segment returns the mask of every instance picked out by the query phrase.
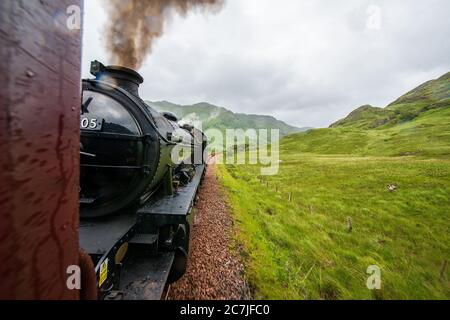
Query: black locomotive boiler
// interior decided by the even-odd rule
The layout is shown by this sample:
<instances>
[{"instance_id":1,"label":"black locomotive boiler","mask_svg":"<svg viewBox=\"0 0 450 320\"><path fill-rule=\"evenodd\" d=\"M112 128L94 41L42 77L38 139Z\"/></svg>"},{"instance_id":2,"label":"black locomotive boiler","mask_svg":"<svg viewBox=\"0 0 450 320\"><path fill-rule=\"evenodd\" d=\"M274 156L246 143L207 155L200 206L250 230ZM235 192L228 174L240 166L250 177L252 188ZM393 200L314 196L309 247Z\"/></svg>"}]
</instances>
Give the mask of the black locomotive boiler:
<instances>
[{"instance_id":1,"label":"black locomotive boiler","mask_svg":"<svg viewBox=\"0 0 450 320\"><path fill-rule=\"evenodd\" d=\"M191 212L205 168L203 157L206 145L206 137L201 131L188 125L180 126L175 114L158 112L140 98L138 90L143 78L134 70L118 66L105 66L95 60L91 65L91 73L96 79L83 80L83 96L80 121L81 136L80 155L80 245L90 256L94 262L100 298L120 297L126 299L158 299L166 282L174 282L183 275L186 265L189 240Z\"/></svg>"}]
</instances>

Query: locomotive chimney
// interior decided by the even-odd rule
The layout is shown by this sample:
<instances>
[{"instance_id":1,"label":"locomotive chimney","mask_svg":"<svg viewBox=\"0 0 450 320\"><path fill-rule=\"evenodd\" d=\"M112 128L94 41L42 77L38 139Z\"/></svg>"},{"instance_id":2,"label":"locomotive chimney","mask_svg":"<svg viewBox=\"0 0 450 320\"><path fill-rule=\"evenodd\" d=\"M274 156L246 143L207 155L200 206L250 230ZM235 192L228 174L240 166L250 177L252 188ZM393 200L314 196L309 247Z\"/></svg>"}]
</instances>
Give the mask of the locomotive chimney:
<instances>
[{"instance_id":1,"label":"locomotive chimney","mask_svg":"<svg viewBox=\"0 0 450 320\"><path fill-rule=\"evenodd\" d=\"M120 66L105 66L98 61L92 61L91 64L91 68L90 73L95 76L97 80L101 81L117 86L138 97L139 97L138 86L144 82L143 77L138 73L135 70Z\"/></svg>"}]
</instances>

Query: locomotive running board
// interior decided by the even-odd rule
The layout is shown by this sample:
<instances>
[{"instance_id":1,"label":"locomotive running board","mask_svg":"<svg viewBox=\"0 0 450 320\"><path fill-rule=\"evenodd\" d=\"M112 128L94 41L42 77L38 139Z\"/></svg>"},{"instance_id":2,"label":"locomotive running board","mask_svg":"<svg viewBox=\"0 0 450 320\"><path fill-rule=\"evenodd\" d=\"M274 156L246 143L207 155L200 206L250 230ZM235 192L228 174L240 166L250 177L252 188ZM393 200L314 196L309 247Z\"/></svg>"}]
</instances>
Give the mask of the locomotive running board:
<instances>
[{"instance_id":1,"label":"locomotive running board","mask_svg":"<svg viewBox=\"0 0 450 320\"><path fill-rule=\"evenodd\" d=\"M180 187L176 195L159 197L145 204L137 212L120 214L102 219L80 220L80 247L89 253L96 267L95 271L100 289L100 298L134 300L158 300L162 297L174 259L174 252L160 252L156 255L152 256L148 254L150 246L158 243L157 234L149 233L154 227L187 222L203 177L205 173L205 165L198 165L196 169L196 174L190 183L184 187ZM129 244L129 254L122 264L114 265L114 261L119 254L121 249L125 244ZM114 279L118 279L118 288L113 287L113 283L117 283ZM105 280L101 277L104 270L105 272Z\"/></svg>"},{"instance_id":2,"label":"locomotive running board","mask_svg":"<svg viewBox=\"0 0 450 320\"><path fill-rule=\"evenodd\" d=\"M123 294L122 300L160 300L164 291L168 277L174 258L174 252L168 252L166 253L162 253L157 256L149 258L144 256L133 255L124 267L120 282L120 287Z\"/></svg>"},{"instance_id":3,"label":"locomotive running board","mask_svg":"<svg viewBox=\"0 0 450 320\"><path fill-rule=\"evenodd\" d=\"M185 217L189 214L195 200L195 197L205 172L205 165L198 165L196 168L196 174L190 183L186 186L179 189L175 195L164 196L156 200L150 201L138 210L138 215L159 215L175 217L176 216Z\"/></svg>"}]
</instances>

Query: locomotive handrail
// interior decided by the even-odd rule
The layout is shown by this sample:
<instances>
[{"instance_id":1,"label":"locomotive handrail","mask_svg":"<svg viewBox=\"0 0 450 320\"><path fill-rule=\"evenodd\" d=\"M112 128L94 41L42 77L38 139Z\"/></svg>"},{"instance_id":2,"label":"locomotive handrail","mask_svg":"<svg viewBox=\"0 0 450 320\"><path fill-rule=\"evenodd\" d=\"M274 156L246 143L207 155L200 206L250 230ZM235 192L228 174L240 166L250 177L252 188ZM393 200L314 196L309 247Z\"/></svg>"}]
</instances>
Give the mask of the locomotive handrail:
<instances>
[{"instance_id":1,"label":"locomotive handrail","mask_svg":"<svg viewBox=\"0 0 450 320\"><path fill-rule=\"evenodd\" d=\"M144 169L148 167L148 166L145 165L141 166L124 166L106 165L88 164L80 164L81 167L85 167L102 168L108 168L127 169Z\"/></svg>"},{"instance_id":2,"label":"locomotive handrail","mask_svg":"<svg viewBox=\"0 0 450 320\"><path fill-rule=\"evenodd\" d=\"M83 136L91 136L96 137L100 136L103 138L117 139L136 140L147 142L145 141L148 139L152 137L149 135L136 135L122 134L106 132L100 132L86 131L82 130L81 132ZM187 147L195 146L195 141L192 141L190 144L186 143L178 143L172 142L169 144L174 145L179 145Z\"/></svg>"},{"instance_id":3,"label":"locomotive handrail","mask_svg":"<svg viewBox=\"0 0 450 320\"><path fill-rule=\"evenodd\" d=\"M80 150L80 154L83 155L91 157L96 157L96 155L94 154L89 153L81 151Z\"/></svg>"}]
</instances>

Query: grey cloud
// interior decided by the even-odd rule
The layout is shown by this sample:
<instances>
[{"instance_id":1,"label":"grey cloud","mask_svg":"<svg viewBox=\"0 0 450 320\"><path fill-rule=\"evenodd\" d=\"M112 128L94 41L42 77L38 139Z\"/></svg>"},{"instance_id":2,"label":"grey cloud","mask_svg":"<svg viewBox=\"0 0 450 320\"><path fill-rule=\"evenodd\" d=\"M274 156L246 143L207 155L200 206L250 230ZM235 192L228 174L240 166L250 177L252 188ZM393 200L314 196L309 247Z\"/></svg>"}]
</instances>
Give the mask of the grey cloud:
<instances>
[{"instance_id":1,"label":"grey cloud","mask_svg":"<svg viewBox=\"0 0 450 320\"><path fill-rule=\"evenodd\" d=\"M355 108L366 103L384 106L415 86L450 70L450 44L448 40L450 28L450 4L447 0L416 1L314 1L228 0L225 8L216 15L189 14L186 18L176 17L166 28L166 33L155 45L153 54L140 71L147 80L140 91L144 97L154 100L166 100L184 104L206 101L228 108L236 112L268 114L297 126L326 126L347 114ZM96 1L87 1L84 48L84 72L87 76L88 61L95 58L108 62L101 40L105 17ZM380 30L367 29L368 7L375 3L381 10Z\"/></svg>"}]
</instances>

